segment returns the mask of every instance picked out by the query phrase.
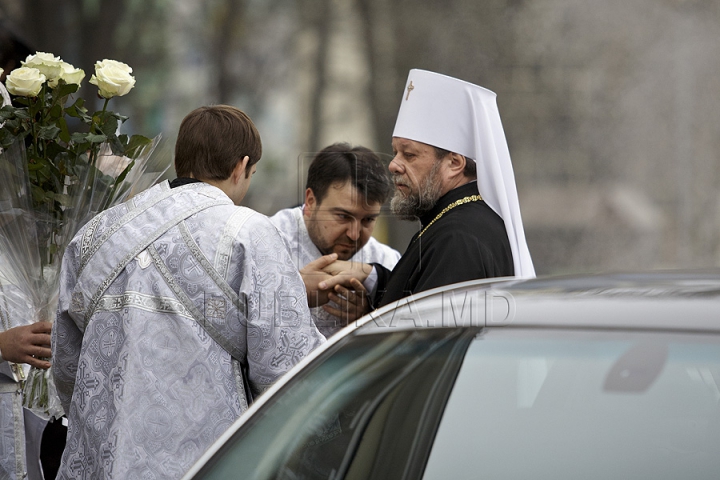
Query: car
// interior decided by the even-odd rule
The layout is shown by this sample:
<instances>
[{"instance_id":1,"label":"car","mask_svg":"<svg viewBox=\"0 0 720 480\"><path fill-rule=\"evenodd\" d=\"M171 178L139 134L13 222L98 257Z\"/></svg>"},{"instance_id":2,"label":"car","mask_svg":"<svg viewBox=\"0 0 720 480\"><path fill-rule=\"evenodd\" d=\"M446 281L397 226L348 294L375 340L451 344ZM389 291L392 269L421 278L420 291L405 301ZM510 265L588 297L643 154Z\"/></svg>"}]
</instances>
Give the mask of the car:
<instances>
[{"instance_id":1,"label":"car","mask_svg":"<svg viewBox=\"0 0 720 480\"><path fill-rule=\"evenodd\" d=\"M379 309L328 340L267 391L219 439L186 475L185 479L493 479L720 478L720 271L676 271L541 278L529 280L497 279L467 282L424 292Z\"/></svg>"}]
</instances>

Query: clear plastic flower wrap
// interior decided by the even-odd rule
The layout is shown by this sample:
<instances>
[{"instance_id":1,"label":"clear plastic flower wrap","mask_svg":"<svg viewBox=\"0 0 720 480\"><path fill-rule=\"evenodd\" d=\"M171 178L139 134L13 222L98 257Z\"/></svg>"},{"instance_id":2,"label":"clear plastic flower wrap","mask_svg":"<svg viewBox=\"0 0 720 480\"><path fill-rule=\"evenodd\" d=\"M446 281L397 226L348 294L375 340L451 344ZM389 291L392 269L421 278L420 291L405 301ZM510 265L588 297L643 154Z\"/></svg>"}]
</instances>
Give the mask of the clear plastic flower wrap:
<instances>
[{"instance_id":1,"label":"clear plastic flower wrap","mask_svg":"<svg viewBox=\"0 0 720 480\"><path fill-rule=\"evenodd\" d=\"M0 295L11 313L2 318L2 330L39 321L53 321L56 313L62 256L68 244L80 228L98 213L155 184L169 168L171 159L167 152L153 155L161 136L152 139L137 135L129 136L119 134L120 126L127 118L106 109L110 98L105 98L102 110L90 114L84 107L84 100L71 98L80 86L46 72L50 78L37 74L38 78L46 78L37 97L24 96L25 90L9 91L16 95L14 105L9 103L5 87L0 83L0 92L5 99L0 115ZM38 414L48 417L63 415L50 370L19 368L12 369L19 381L25 373L24 404ZM70 131L69 122L86 127ZM69 64L65 71L78 71Z\"/></svg>"}]
</instances>

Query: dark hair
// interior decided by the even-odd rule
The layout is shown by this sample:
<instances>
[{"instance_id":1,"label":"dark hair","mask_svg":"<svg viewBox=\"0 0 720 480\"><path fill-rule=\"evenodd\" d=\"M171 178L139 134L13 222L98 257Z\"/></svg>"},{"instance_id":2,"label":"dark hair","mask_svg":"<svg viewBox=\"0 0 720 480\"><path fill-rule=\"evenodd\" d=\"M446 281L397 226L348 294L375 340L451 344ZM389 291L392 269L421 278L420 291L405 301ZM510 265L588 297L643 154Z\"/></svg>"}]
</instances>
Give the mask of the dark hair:
<instances>
[{"instance_id":1,"label":"dark hair","mask_svg":"<svg viewBox=\"0 0 720 480\"><path fill-rule=\"evenodd\" d=\"M477 178L477 169L475 160L469 157L465 156L464 157L466 160L466 164L463 173L466 177L473 178ZM442 149L438 147L433 147L435 150L435 154L437 159L441 159L451 153L450 151Z\"/></svg>"},{"instance_id":2,"label":"dark hair","mask_svg":"<svg viewBox=\"0 0 720 480\"><path fill-rule=\"evenodd\" d=\"M175 147L175 169L178 177L192 177L202 180L224 180L228 178L239 161L248 155L249 161L246 167L246 179L249 175L252 166L259 161L262 154L262 145L259 133L252 121L245 113L235 107L224 105L198 107L187 115L181 123Z\"/></svg>"},{"instance_id":3,"label":"dark hair","mask_svg":"<svg viewBox=\"0 0 720 480\"><path fill-rule=\"evenodd\" d=\"M392 190L387 168L381 161L378 155L367 148L360 146L352 147L347 143L335 143L325 148L316 154L309 167L306 188L311 188L319 204L321 203L331 185L335 183L343 183L350 181L365 198L366 202L383 204L388 198Z\"/></svg>"}]
</instances>

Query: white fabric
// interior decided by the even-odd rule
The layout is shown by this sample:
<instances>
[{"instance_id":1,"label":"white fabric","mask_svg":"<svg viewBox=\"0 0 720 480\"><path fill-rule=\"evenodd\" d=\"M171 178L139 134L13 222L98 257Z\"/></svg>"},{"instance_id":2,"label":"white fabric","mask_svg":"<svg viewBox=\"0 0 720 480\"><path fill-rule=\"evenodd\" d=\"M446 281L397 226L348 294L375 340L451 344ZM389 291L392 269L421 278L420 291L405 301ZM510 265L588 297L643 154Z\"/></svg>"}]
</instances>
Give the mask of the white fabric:
<instances>
[{"instance_id":1,"label":"white fabric","mask_svg":"<svg viewBox=\"0 0 720 480\"><path fill-rule=\"evenodd\" d=\"M53 375L69 421L68 439L57 479L142 478L180 478L224 430L247 408L245 388L248 384L257 395L325 340L311 322L304 285L277 230L264 215L236 205L220 190L202 182L171 189L165 181L128 201L100 214L82 228L69 245L63 259L58 312L52 334ZM247 377L243 379L237 359L248 363Z\"/></svg>"},{"instance_id":2,"label":"white fabric","mask_svg":"<svg viewBox=\"0 0 720 480\"><path fill-rule=\"evenodd\" d=\"M9 93L6 88L1 82L0 85L0 97L2 97L2 106L5 106L11 104L11 99L9 95Z\"/></svg>"},{"instance_id":3,"label":"white fabric","mask_svg":"<svg viewBox=\"0 0 720 480\"><path fill-rule=\"evenodd\" d=\"M370 273L367 277L363 282L363 286L368 292L373 293L377 284L378 278L378 274L377 270L374 265Z\"/></svg>"},{"instance_id":4,"label":"white fabric","mask_svg":"<svg viewBox=\"0 0 720 480\"><path fill-rule=\"evenodd\" d=\"M294 263L299 270L308 263L321 257L322 255L310 238L303 217L303 206L281 210L269 219L275 225L288 244ZM394 268L401 256L399 252L371 237L368 242L349 260L354 262L369 263L378 263L390 270ZM344 326L338 317L331 315L320 307L310 309L314 321L321 333L327 337L335 333Z\"/></svg>"},{"instance_id":5,"label":"white fabric","mask_svg":"<svg viewBox=\"0 0 720 480\"><path fill-rule=\"evenodd\" d=\"M423 70L413 69L409 73L394 131L392 136L413 140L454 152L474 159L477 164L479 192L485 201L504 221L512 250L515 272L517 277L535 277L535 272L525 237L511 160L497 105L495 93L479 86L447 76Z\"/></svg>"}]
</instances>

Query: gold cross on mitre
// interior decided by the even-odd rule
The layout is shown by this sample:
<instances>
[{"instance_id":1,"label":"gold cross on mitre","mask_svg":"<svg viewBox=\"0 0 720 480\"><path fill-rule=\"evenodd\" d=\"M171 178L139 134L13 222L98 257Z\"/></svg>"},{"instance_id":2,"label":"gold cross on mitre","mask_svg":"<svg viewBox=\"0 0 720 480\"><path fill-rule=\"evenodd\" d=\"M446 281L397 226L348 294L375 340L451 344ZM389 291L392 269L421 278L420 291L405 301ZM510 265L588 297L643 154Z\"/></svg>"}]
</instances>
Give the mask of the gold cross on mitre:
<instances>
[{"instance_id":1,"label":"gold cross on mitre","mask_svg":"<svg viewBox=\"0 0 720 480\"><path fill-rule=\"evenodd\" d=\"M410 99L409 98L410 92L415 88L413 85L412 81L411 80L409 84L407 87L407 91L406 100Z\"/></svg>"}]
</instances>

